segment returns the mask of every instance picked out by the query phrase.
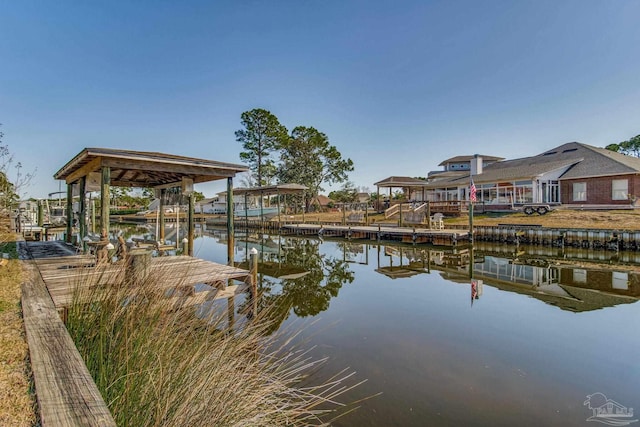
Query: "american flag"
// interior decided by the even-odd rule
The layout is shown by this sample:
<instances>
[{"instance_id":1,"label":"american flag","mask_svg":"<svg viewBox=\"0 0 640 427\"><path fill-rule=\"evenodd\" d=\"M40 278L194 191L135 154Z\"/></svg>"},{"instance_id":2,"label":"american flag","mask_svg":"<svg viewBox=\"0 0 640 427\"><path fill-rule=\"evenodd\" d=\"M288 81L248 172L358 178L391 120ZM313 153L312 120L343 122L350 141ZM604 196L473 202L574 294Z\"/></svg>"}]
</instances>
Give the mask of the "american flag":
<instances>
[{"instance_id":1,"label":"american flag","mask_svg":"<svg viewBox=\"0 0 640 427\"><path fill-rule=\"evenodd\" d=\"M472 178L471 179L470 190L470 194L469 198L470 202L475 202L477 201L476 192L476 187Z\"/></svg>"}]
</instances>

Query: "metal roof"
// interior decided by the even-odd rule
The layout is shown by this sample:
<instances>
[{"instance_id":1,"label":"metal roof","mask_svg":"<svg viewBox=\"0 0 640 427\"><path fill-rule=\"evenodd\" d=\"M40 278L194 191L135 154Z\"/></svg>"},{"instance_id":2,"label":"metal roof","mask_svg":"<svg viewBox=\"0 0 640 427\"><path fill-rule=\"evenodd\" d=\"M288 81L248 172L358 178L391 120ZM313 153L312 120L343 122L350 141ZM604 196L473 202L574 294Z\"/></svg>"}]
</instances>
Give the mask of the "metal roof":
<instances>
[{"instance_id":1,"label":"metal roof","mask_svg":"<svg viewBox=\"0 0 640 427\"><path fill-rule=\"evenodd\" d=\"M374 184L379 187L420 187L427 186L428 182L424 180L417 178L397 176L392 176L385 179Z\"/></svg>"},{"instance_id":2,"label":"metal roof","mask_svg":"<svg viewBox=\"0 0 640 427\"><path fill-rule=\"evenodd\" d=\"M248 167L241 165L197 158L154 152L148 152L102 148L85 148L57 172L53 175L55 179L65 180L69 184L75 182L82 177L88 177L100 172L103 166L109 166L111 180L109 185L127 187L165 187L178 186L184 178L192 179L194 183L199 183L233 177L238 173L247 171Z\"/></svg>"}]
</instances>

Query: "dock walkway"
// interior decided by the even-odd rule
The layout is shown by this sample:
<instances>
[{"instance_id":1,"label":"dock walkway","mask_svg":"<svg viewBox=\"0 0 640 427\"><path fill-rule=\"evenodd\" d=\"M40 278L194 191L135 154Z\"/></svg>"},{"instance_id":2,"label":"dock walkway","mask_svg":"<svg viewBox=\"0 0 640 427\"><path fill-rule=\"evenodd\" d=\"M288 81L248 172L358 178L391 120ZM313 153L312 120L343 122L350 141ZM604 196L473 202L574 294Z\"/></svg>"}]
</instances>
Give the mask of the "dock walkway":
<instances>
[{"instance_id":1,"label":"dock walkway","mask_svg":"<svg viewBox=\"0 0 640 427\"><path fill-rule=\"evenodd\" d=\"M127 263L97 263L93 255L76 254L75 247L59 241L43 242L20 242L19 252L25 263L29 278L22 286L22 303L25 328L42 426L116 426L114 421L65 326L59 314L69 306L78 287L88 288L103 285L121 285L127 279L131 265ZM144 276L161 292L165 292L171 304L183 306L224 298L232 300L235 295L254 285L253 274L249 271L186 256L168 256L148 259L142 266ZM196 284L207 284L205 291L196 292ZM228 285L232 278L243 283Z\"/></svg>"},{"instance_id":2,"label":"dock walkway","mask_svg":"<svg viewBox=\"0 0 640 427\"><path fill-rule=\"evenodd\" d=\"M339 237L351 239L363 239L374 240L399 241L409 243L426 243L435 245L450 246L456 246L459 242L468 240L469 234L467 230L451 229L431 229L410 227L374 226L321 225L317 224L286 224L281 227L285 233L307 235L318 235L324 237Z\"/></svg>"}]
</instances>

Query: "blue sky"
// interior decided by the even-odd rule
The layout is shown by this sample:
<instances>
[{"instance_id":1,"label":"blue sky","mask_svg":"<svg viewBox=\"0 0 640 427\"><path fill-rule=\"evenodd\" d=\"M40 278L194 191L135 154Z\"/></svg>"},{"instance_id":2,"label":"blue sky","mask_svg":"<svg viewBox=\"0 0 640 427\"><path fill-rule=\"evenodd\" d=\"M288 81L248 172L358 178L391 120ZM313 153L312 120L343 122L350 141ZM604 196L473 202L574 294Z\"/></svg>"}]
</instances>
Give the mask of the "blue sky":
<instances>
[{"instance_id":1,"label":"blue sky","mask_svg":"<svg viewBox=\"0 0 640 427\"><path fill-rule=\"evenodd\" d=\"M640 134L640 0L425 1L160 1L110 2L0 0L0 119L4 140L25 171L38 170L24 196L43 197L59 188L52 175L84 147L105 147L164 152L237 163L241 145L235 141L234 131L240 129L240 113L257 107L271 110L289 130L298 125L313 126L327 134L331 143L356 163L350 181L375 191L373 183L392 175L424 176L444 159L457 155L478 153L513 158L534 155L565 142L578 141L601 147ZM225 188L222 182L197 187L208 196Z\"/></svg>"}]
</instances>

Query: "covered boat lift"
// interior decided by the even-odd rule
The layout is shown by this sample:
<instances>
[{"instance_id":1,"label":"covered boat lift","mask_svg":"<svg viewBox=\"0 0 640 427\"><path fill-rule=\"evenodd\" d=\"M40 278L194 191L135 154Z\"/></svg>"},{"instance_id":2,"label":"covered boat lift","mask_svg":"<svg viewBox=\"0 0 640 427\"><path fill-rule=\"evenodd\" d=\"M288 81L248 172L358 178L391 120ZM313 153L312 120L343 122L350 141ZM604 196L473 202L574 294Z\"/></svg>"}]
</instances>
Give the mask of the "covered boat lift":
<instances>
[{"instance_id":1,"label":"covered boat lift","mask_svg":"<svg viewBox=\"0 0 640 427\"><path fill-rule=\"evenodd\" d=\"M72 200L75 185L80 196L79 215L79 234L81 239L87 236L86 211L85 195L87 191L100 191L101 209L101 228L108 233L109 227L109 214L110 186L148 188L153 188L160 192L161 205L159 211L160 231L159 240L164 242L164 193L168 188L181 187L183 194L187 195L189 200L188 219L188 255L193 256L193 246L195 222L194 217L194 203L193 184L223 179L227 179L227 206L231 212L233 205L233 178L236 174L249 170L246 166L210 160L153 152L148 152L103 148L85 148L57 172L53 175L55 179L65 180L67 187L67 220L66 241L71 243L73 209ZM228 236L233 236L233 216L229 215L227 219ZM228 250L229 262L233 263L233 243L231 240Z\"/></svg>"},{"instance_id":2,"label":"covered boat lift","mask_svg":"<svg viewBox=\"0 0 640 427\"><path fill-rule=\"evenodd\" d=\"M233 190L234 194L240 195L244 195L245 207L245 212L247 212L246 208L247 204L246 200L248 196L260 196L260 207L262 210L262 196L268 196L277 195L278 221L280 223L280 195L284 195L286 199L286 194L301 194L303 198L303 222L304 220L304 194L308 187L300 184L290 183L286 184L282 184L267 186L244 188L237 188ZM228 209L227 212L231 212L233 211Z\"/></svg>"}]
</instances>

